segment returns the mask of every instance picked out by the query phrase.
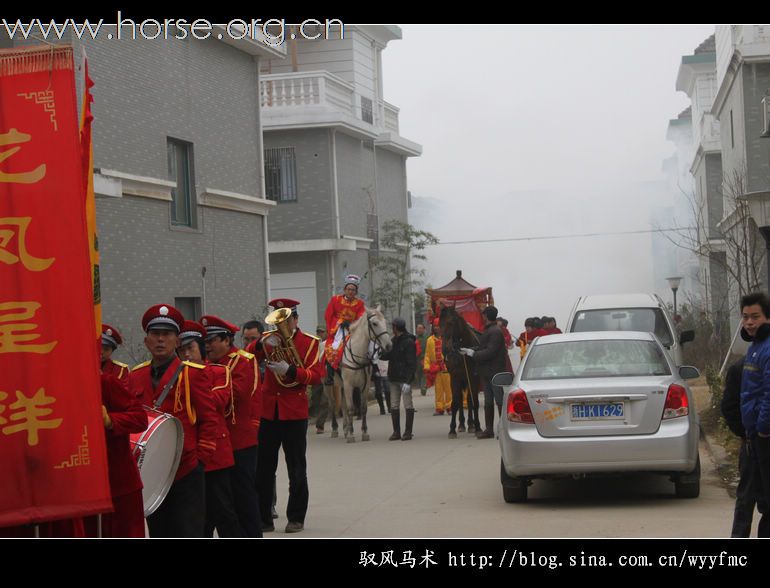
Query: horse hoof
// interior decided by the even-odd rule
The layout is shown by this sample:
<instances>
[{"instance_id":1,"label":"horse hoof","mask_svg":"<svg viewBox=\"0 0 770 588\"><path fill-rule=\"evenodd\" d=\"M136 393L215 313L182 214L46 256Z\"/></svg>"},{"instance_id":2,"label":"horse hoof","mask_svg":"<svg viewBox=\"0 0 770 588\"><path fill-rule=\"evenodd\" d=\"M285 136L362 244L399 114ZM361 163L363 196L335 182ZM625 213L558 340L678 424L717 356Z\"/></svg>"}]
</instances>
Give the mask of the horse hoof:
<instances>
[{"instance_id":1,"label":"horse hoof","mask_svg":"<svg viewBox=\"0 0 770 588\"><path fill-rule=\"evenodd\" d=\"M467 432L470 433L475 433L476 429L474 425L473 426L472 424L468 426Z\"/></svg>"},{"instance_id":2,"label":"horse hoof","mask_svg":"<svg viewBox=\"0 0 770 588\"><path fill-rule=\"evenodd\" d=\"M457 430L460 432L465 432L466 430L465 426L461 424L458 428Z\"/></svg>"},{"instance_id":3,"label":"horse hoof","mask_svg":"<svg viewBox=\"0 0 770 588\"><path fill-rule=\"evenodd\" d=\"M370 440L370 436L367 434L362 434L362 436L361 440L364 441L368 441Z\"/></svg>"},{"instance_id":4,"label":"horse hoof","mask_svg":"<svg viewBox=\"0 0 770 588\"><path fill-rule=\"evenodd\" d=\"M355 438L354 436L350 436L348 437L347 438L347 443L353 443L355 442Z\"/></svg>"},{"instance_id":5,"label":"horse hoof","mask_svg":"<svg viewBox=\"0 0 770 588\"><path fill-rule=\"evenodd\" d=\"M338 431L332 431L331 436L333 438L337 438L339 435Z\"/></svg>"},{"instance_id":6,"label":"horse hoof","mask_svg":"<svg viewBox=\"0 0 770 588\"><path fill-rule=\"evenodd\" d=\"M457 433L454 431L450 431L448 435L448 438L451 439L456 439L457 437Z\"/></svg>"}]
</instances>

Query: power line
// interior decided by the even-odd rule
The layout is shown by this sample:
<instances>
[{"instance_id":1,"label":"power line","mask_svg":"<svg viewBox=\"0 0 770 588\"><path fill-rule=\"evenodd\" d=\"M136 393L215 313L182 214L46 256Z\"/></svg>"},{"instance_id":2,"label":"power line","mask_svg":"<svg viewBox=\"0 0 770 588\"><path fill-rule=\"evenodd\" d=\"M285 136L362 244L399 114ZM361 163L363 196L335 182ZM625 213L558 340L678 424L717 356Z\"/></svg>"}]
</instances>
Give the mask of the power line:
<instances>
[{"instance_id":1,"label":"power line","mask_svg":"<svg viewBox=\"0 0 770 588\"><path fill-rule=\"evenodd\" d=\"M485 239L458 241L442 241L434 245L428 246L463 244L488 243L524 241L547 240L609 236L655 233L672 232L678 232L687 230L691 230L695 227L678 227L680 228L662 229L656 229L629 231L607 232L588 233L565 235L557 235L526 237L515 237L495 239Z\"/></svg>"}]
</instances>

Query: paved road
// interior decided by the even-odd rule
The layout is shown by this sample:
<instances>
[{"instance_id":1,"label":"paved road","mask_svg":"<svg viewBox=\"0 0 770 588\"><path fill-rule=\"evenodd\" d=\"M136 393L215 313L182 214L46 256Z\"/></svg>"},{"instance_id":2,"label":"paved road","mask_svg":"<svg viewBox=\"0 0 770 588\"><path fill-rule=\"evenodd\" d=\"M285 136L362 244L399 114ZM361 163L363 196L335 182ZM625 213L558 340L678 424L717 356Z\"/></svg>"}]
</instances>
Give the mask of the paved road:
<instances>
[{"instance_id":1,"label":"paved road","mask_svg":"<svg viewBox=\"0 0 770 588\"><path fill-rule=\"evenodd\" d=\"M360 421L355 422L357 442L349 445L342 438L332 439L329 434L317 435L311 425L308 435L308 457L310 504L304 533L291 536L314 537L634 537L728 537L734 504L716 476L710 454L701 447L702 477L700 498L692 500L674 498L672 483L662 476L642 475L619 479L536 481L530 489L527 504L504 504L499 479L500 452L497 440L479 440L464 432L455 440L447 439L449 416L433 416L432 389L426 397L416 396L415 438L409 442L387 440L391 432L390 415L380 416L376 405L369 407L371 442L360 442ZM283 461L278 471L279 518L276 523L277 532L265 535L274 538L292 537L283 533L288 482Z\"/></svg>"}]
</instances>

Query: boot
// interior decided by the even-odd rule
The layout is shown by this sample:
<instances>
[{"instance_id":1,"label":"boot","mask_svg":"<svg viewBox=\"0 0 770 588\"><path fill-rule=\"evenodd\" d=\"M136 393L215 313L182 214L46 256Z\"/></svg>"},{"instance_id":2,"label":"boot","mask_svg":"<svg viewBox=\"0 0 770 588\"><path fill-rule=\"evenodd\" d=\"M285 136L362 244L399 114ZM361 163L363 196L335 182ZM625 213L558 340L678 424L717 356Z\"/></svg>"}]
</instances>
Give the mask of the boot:
<instances>
[{"instance_id":1,"label":"boot","mask_svg":"<svg viewBox=\"0 0 770 588\"><path fill-rule=\"evenodd\" d=\"M396 411L394 410L391 414L393 426L393 434L389 438L390 441L397 440L401 440L400 425L400 411Z\"/></svg>"},{"instance_id":2,"label":"boot","mask_svg":"<svg viewBox=\"0 0 770 588\"><path fill-rule=\"evenodd\" d=\"M414 418L415 409L406 409L406 419L405 430L401 440L410 440L413 438L412 433Z\"/></svg>"},{"instance_id":3,"label":"boot","mask_svg":"<svg viewBox=\"0 0 770 588\"><path fill-rule=\"evenodd\" d=\"M478 431L476 433L476 437L479 439L483 439L494 438L494 432L493 428L495 407L494 404L491 406L484 406L485 428L484 432Z\"/></svg>"}]
</instances>

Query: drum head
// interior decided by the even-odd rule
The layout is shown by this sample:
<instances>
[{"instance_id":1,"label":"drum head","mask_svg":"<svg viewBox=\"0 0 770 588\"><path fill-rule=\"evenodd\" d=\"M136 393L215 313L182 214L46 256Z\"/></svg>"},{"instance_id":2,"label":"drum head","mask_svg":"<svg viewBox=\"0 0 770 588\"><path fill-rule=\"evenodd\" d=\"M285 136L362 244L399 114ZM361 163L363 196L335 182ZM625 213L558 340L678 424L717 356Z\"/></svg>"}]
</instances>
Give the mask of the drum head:
<instances>
[{"instance_id":1,"label":"drum head","mask_svg":"<svg viewBox=\"0 0 770 588\"><path fill-rule=\"evenodd\" d=\"M149 434L144 440L146 444L144 448L143 457L140 468L140 474L143 484L143 497L145 517L153 513L160 505L166 496L174 480L181 457L183 445L183 428L181 422L171 415L163 414L150 422L147 432Z\"/></svg>"}]
</instances>

